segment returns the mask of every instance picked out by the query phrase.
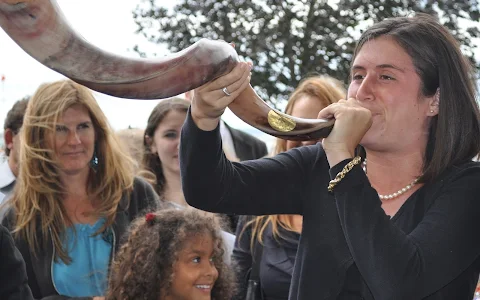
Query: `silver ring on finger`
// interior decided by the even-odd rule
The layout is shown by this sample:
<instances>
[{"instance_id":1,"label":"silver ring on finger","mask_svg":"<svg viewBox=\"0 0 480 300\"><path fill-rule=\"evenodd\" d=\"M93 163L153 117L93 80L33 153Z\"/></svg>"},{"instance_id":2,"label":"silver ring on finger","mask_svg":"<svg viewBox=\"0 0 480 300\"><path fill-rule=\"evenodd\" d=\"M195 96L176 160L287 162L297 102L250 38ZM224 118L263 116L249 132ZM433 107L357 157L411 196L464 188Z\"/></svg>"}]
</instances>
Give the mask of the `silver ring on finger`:
<instances>
[{"instance_id":1,"label":"silver ring on finger","mask_svg":"<svg viewBox=\"0 0 480 300\"><path fill-rule=\"evenodd\" d=\"M223 93L227 96L228 96L232 95L228 92L227 87L225 87L222 89Z\"/></svg>"}]
</instances>

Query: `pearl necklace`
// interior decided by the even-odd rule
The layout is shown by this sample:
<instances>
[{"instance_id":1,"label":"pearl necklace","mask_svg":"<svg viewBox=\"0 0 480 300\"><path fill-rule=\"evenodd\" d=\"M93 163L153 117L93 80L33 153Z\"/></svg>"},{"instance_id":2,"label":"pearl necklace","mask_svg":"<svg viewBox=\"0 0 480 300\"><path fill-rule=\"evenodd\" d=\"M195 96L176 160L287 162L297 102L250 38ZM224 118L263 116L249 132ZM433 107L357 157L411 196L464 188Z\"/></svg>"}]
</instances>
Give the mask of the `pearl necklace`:
<instances>
[{"instance_id":1,"label":"pearl necklace","mask_svg":"<svg viewBox=\"0 0 480 300\"><path fill-rule=\"evenodd\" d=\"M403 188L394 193L386 195L377 194L381 200L390 200L395 198L403 194L409 190L418 182L419 178L417 178ZM366 166L367 160L366 158L362 163L362 168L365 173L366 174L367 174L367 170Z\"/></svg>"}]
</instances>

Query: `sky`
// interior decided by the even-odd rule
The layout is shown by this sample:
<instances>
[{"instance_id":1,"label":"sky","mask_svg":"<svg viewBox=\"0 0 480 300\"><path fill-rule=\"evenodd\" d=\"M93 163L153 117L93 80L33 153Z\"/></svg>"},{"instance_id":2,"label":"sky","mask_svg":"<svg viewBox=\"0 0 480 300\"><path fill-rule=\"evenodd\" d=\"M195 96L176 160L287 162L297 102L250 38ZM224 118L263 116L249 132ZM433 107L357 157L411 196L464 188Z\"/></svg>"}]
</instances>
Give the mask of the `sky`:
<instances>
[{"instance_id":1,"label":"sky","mask_svg":"<svg viewBox=\"0 0 480 300\"><path fill-rule=\"evenodd\" d=\"M148 53L154 53L158 56L166 55L170 53L166 47L148 42L142 35L135 34L136 26L132 16L132 12L140 1L138 0L58 0L59 5L69 22L85 39L103 50L128 57L139 57L132 49L134 45L138 44L140 48ZM5 75L5 80L0 85L0 131L2 131L5 116L15 102L27 95L32 95L40 84L66 78L47 68L29 56L0 28L0 77ZM151 110L160 100L133 100L117 98L94 92L97 101L115 130L131 127L144 128ZM268 142L272 142L273 138L262 133L240 120L228 110L222 118L233 127L242 129L254 134ZM176 0L169 0L167 5L174 5Z\"/></svg>"}]
</instances>

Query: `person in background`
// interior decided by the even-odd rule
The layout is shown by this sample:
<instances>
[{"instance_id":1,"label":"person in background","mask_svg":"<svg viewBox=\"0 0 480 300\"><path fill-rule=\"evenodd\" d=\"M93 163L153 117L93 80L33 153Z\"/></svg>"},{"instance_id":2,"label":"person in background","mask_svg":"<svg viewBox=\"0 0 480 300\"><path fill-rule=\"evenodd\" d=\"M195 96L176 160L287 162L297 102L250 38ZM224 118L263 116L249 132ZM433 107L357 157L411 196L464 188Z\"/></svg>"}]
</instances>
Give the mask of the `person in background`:
<instances>
[{"instance_id":1,"label":"person in background","mask_svg":"<svg viewBox=\"0 0 480 300\"><path fill-rule=\"evenodd\" d=\"M159 208L160 202L152 187L142 179L134 177L132 161L122 149L104 114L99 107L90 90L70 80L66 80L41 85L29 101L20 136L20 166L15 191L9 203L10 209L2 222L13 234L16 245L25 260L29 285L35 299L61 300L68 299L102 299L106 291L109 265L119 247L120 239L133 219L140 213Z\"/></svg>"},{"instance_id":2,"label":"person in background","mask_svg":"<svg viewBox=\"0 0 480 300\"><path fill-rule=\"evenodd\" d=\"M160 101L153 109L147 121L146 128L143 135L143 149L142 170L138 173L150 182L161 199L166 202L171 202L183 207L187 207L181 187L180 164L178 155L181 129L186 117L190 102L182 98L175 97ZM231 160L231 154L227 155Z\"/></svg>"},{"instance_id":3,"label":"person in background","mask_svg":"<svg viewBox=\"0 0 480 300\"><path fill-rule=\"evenodd\" d=\"M241 216L237 229L235 247L233 251L232 260L236 262L238 266L239 293L235 299L245 299L250 271L255 263L260 265L260 286L265 299L288 299L290 284L302 227L303 216L299 215L271 215L254 217ZM300 118L315 119L321 109L346 97L346 91L341 82L326 75L304 78L291 95L285 109L285 114ZM274 155L298 147L316 144L318 140L304 141L289 141L282 139L277 139ZM254 252L260 250L261 246L263 249L260 261L254 262Z\"/></svg>"},{"instance_id":4,"label":"person in background","mask_svg":"<svg viewBox=\"0 0 480 300\"><path fill-rule=\"evenodd\" d=\"M16 178L18 175L19 153L20 148L19 133L23 123L24 116L28 103L29 97L26 97L16 102L7 114L4 124L4 143L5 147L4 152L7 158L0 166L0 221L2 220L6 209L4 203L12 194L15 184Z\"/></svg>"},{"instance_id":5,"label":"person in background","mask_svg":"<svg viewBox=\"0 0 480 300\"><path fill-rule=\"evenodd\" d=\"M186 117L190 102L181 98L171 98L160 101L154 108L148 119L146 128L143 135L143 149L142 170L139 174L147 179L153 186L155 190L162 200L174 203L183 207L187 206L181 188L179 162L178 154L180 131Z\"/></svg>"},{"instance_id":6,"label":"person in background","mask_svg":"<svg viewBox=\"0 0 480 300\"><path fill-rule=\"evenodd\" d=\"M161 100L153 109L148 119L144 135L143 169L138 174L143 177L152 184L160 199L165 203L171 204L178 209L183 209L190 206L185 201L181 187L180 164L178 156L180 136L181 129L186 117L190 102L182 98L175 98ZM225 254L228 261L233 250L233 246L235 238L233 234L223 231L223 237L225 241L227 251ZM225 229L230 232L230 227Z\"/></svg>"},{"instance_id":7,"label":"person in background","mask_svg":"<svg viewBox=\"0 0 480 300\"><path fill-rule=\"evenodd\" d=\"M193 208L188 208L181 210L171 209L148 214L133 223L127 240L113 261L107 300L131 300L144 299L167 300L188 299L203 300L217 300L232 299L235 287L232 268L225 262L223 254L225 250L218 218L213 215L206 215Z\"/></svg>"}]
</instances>

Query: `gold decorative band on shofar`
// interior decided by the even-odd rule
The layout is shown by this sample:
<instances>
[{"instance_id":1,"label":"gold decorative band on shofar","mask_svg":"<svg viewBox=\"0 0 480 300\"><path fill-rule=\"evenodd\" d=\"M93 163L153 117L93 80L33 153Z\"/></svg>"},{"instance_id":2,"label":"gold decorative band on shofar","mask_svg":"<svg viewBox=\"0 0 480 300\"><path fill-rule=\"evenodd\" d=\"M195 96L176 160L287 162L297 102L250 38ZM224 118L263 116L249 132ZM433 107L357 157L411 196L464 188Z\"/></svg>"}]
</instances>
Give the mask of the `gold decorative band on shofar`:
<instances>
[{"instance_id":1,"label":"gold decorative band on shofar","mask_svg":"<svg viewBox=\"0 0 480 300\"><path fill-rule=\"evenodd\" d=\"M296 126L296 125L295 121L285 116L281 115L277 113L273 110L268 111L268 122L272 128L281 132L289 132L293 130Z\"/></svg>"}]
</instances>

